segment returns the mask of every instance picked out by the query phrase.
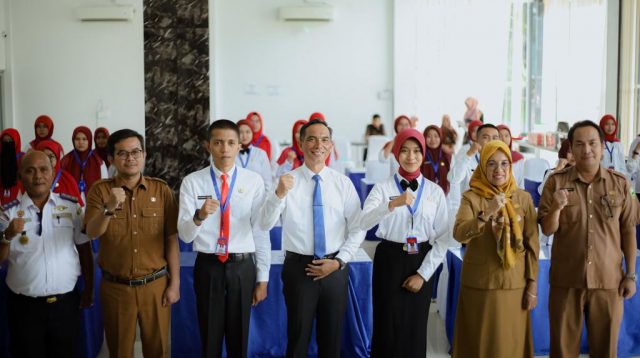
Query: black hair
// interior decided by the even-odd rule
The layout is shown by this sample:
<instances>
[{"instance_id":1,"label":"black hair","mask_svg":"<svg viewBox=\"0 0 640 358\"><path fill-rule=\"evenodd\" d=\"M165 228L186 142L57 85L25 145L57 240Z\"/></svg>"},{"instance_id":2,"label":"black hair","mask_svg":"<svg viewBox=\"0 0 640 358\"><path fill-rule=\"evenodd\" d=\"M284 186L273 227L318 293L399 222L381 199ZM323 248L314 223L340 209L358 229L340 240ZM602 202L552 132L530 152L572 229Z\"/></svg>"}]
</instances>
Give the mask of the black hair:
<instances>
[{"instance_id":1,"label":"black hair","mask_svg":"<svg viewBox=\"0 0 640 358\"><path fill-rule=\"evenodd\" d=\"M309 121L302 126L300 130L300 140L302 141L304 138L306 133L306 129L311 126L316 124L320 124L326 126L324 127L328 128L330 134L330 138L332 138L332 128L328 126L326 122L319 119L314 119L310 121Z\"/></svg>"},{"instance_id":2,"label":"black hair","mask_svg":"<svg viewBox=\"0 0 640 358\"><path fill-rule=\"evenodd\" d=\"M601 142L604 142L605 138L604 132L601 127L600 128L597 124L590 120L585 120L574 123L569 130L568 135L568 139L570 144L572 145L573 143L573 138L575 130L586 127L592 127L598 131L599 137Z\"/></svg>"},{"instance_id":3,"label":"black hair","mask_svg":"<svg viewBox=\"0 0 640 358\"><path fill-rule=\"evenodd\" d=\"M372 118L373 119L377 119L375 118L379 119L381 118L379 114L378 115L377 113L373 115Z\"/></svg>"},{"instance_id":4,"label":"black hair","mask_svg":"<svg viewBox=\"0 0 640 358\"><path fill-rule=\"evenodd\" d=\"M486 128L492 128L499 132L500 133L498 128L495 125L487 123L488 124L484 124L480 126L479 126L476 132L476 141L478 138L478 136L481 131Z\"/></svg>"},{"instance_id":5,"label":"black hair","mask_svg":"<svg viewBox=\"0 0 640 358\"><path fill-rule=\"evenodd\" d=\"M239 138L239 128L237 124L232 121L225 119L218 119L220 120L213 121L210 125L208 129L208 139L211 139L212 131L215 130L227 129L228 130L233 130L237 135Z\"/></svg>"},{"instance_id":6,"label":"black hair","mask_svg":"<svg viewBox=\"0 0 640 358\"><path fill-rule=\"evenodd\" d=\"M121 141L130 138L135 137L140 141L141 148L144 152L145 148L145 144L143 136L137 132L131 129L122 129L110 134L107 144L109 153L112 157L115 157L115 145Z\"/></svg>"}]
</instances>

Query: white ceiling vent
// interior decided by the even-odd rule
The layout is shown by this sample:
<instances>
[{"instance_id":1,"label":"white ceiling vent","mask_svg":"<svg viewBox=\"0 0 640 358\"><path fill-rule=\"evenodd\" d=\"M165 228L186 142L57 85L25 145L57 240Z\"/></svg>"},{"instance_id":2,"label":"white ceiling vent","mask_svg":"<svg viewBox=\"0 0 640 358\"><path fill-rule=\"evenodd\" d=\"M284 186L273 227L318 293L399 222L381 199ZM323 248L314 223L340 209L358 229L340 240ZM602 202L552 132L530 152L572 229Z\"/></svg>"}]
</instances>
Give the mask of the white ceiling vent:
<instances>
[{"instance_id":1,"label":"white ceiling vent","mask_svg":"<svg viewBox=\"0 0 640 358\"><path fill-rule=\"evenodd\" d=\"M134 16L134 7L130 5L107 5L105 6L82 6L75 9L75 17L82 21L131 21Z\"/></svg>"},{"instance_id":2,"label":"white ceiling vent","mask_svg":"<svg viewBox=\"0 0 640 358\"><path fill-rule=\"evenodd\" d=\"M330 5L323 5L321 6L285 6L279 8L279 16L280 20L285 21L317 22L328 22L334 20L334 8Z\"/></svg>"}]
</instances>

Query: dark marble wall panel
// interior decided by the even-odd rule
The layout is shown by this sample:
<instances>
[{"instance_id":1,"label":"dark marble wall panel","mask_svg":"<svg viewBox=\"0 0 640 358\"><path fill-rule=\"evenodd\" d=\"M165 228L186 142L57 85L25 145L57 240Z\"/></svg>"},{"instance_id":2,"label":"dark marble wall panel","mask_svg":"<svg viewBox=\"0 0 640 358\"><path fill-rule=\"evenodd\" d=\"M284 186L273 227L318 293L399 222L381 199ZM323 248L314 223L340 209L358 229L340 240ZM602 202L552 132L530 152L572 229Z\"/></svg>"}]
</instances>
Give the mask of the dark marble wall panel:
<instances>
[{"instance_id":1,"label":"dark marble wall panel","mask_svg":"<svg viewBox=\"0 0 640 358\"><path fill-rule=\"evenodd\" d=\"M208 155L201 145L206 139L206 130L209 124L209 49L208 0L144 0L145 122L145 132L147 148L147 158L145 174L162 178L167 181L177 194L183 176L208 165Z\"/></svg>"}]
</instances>

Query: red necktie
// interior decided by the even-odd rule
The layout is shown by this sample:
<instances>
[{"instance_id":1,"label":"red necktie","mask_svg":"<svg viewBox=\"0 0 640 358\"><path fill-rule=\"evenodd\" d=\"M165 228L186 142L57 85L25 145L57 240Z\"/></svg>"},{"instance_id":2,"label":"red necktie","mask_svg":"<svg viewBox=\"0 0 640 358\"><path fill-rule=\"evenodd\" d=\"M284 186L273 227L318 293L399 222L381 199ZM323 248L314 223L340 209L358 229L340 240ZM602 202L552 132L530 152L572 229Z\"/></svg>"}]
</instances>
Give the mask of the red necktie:
<instances>
[{"instance_id":1,"label":"red necktie","mask_svg":"<svg viewBox=\"0 0 640 358\"><path fill-rule=\"evenodd\" d=\"M218 259L223 263L227 261L228 257L229 232L230 214L230 203L225 205L227 201L229 190L226 174L222 174L221 177L222 181L221 190L221 208L226 206L225 210L221 213L221 218L219 236L220 239L224 239L225 245L225 255L218 255Z\"/></svg>"}]
</instances>

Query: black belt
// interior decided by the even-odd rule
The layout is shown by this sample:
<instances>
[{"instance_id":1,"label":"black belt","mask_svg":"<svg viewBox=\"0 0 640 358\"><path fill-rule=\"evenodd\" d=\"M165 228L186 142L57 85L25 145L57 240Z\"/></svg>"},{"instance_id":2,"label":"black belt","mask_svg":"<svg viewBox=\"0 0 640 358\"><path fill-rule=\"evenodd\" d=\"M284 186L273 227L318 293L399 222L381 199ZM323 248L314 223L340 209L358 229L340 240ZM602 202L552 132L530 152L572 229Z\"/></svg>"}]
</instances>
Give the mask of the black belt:
<instances>
[{"instance_id":1,"label":"black belt","mask_svg":"<svg viewBox=\"0 0 640 358\"><path fill-rule=\"evenodd\" d=\"M392 241L383 239L379 245L384 245L405 251L406 253L406 246L405 248L406 243ZM431 251L432 246L429 242L428 240L426 241L417 243L419 251L420 252L426 251L427 253L430 249Z\"/></svg>"},{"instance_id":2,"label":"black belt","mask_svg":"<svg viewBox=\"0 0 640 358\"><path fill-rule=\"evenodd\" d=\"M228 253L228 258L225 263L234 262L241 262L247 260L254 260L254 253ZM208 253L198 252L198 257L200 257L204 258L208 260L218 260L218 255L212 253Z\"/></svg>"},{"instance_id":3,"label":"black belt","mask_svg":"<svg viewBox=\"0 0 640 358\"><path fill-rule=\"evenodd\" d=\"M304 255L289 251L286 251L285 258L285 259L302 262L308 262L312 261L317 258L313 255ZM335 253L328 254L323 257L323 259L334 259L338 253L339 252L333 252Z\"/></svg>"},{"instance_id":4,"label":"black belt","mask_svg":"<svg viewBox=\"0 0 640 358\"><path fill-rule=\"evenodd\" d=\"M69 292L61 294L46 296L34 297L13 293L22 300L42 303L52 304L63 300L69 297L76 292L70 290Z\"/></svg>"},{"instance_id":5,"label":"black belt","mask_svg":"<svg viewBox=\"0 0 640 358\"><path fill-rule=\"evenodd\" d=\"M156 271L151 274L138 278L134 279L127 279L118 277L111 274L105 271L102 271L102 277L106 280L115 283L123 284L132 287L142 286L147 284L160 278L168 275L167 267L164 267Z\"/></svg>"}]
</instances>

